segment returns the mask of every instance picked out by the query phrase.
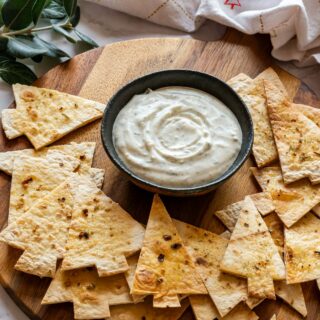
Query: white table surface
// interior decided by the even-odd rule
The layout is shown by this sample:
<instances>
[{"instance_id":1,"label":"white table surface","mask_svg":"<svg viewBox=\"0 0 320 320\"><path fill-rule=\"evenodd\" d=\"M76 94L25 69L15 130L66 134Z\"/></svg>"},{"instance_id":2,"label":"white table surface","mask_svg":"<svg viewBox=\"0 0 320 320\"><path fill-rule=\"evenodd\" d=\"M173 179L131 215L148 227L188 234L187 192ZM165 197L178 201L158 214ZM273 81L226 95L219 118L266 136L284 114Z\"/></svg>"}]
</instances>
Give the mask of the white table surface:
<instances>
[{"instance_id":1,"label":"white table surface","mask_svg":"<svg viewBox=\"0 0 320 320\"><path fill-rule=\"evenodd\" d=\"M82 13L79 29L94 39L101 46L110 43L123 40L146 37L192 37L197 39L210 41L218 39L224 34L225 28L210 22L203 25L201 29L191 35L179 31L149 23L143 20L125 15L94 4L83 1L79 1ZM15 304L7 294L4 289L0 285L0 320L27 320L28 318ZM0 80L0 109L6 108L13 100L11 87ZM70 54L74 55L83 51L80 46L75 46L58 36L54 38L57 45ZM35 71L40 76L54 66L57 62L52 61L45 59L44 63L38 64L30 64ZM50 33L46 33L43 38L49 39L53 39Z\"/></svg>"}]
</instances>

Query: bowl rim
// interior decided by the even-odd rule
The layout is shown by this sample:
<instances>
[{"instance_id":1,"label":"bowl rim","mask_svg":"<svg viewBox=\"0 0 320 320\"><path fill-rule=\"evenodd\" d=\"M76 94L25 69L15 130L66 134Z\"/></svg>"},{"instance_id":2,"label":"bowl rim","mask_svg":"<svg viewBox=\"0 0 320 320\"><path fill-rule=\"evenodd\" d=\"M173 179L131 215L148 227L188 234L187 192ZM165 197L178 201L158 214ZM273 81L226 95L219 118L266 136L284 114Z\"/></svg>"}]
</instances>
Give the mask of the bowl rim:
<instances>
[{"instance_id":1,"label":"bowl rim","mask_svg":"<svg viewBox=\"0 0 320 320\"><path fill-rule=\"evenodd\" d=\"M144 185L151 189L159 190L159 193L168 194L179 196L179 194L190 195L212 190L215 187L223 183L240 169L249 156L253 145L254 132L253 123L249 110L243 100L232 87L222 80L207 73L186 69L167 69L159 71L153 72L136 78L122 85L121 88L116 91L107 103L102 119L100 132L101 136L102 144L109 158L116 167L139 185ZM156 77L159 75L180 72L186 74L196 74L209 80L218 82L229 90L232 91L239 100L242 105L246 117L249 124L249 129L248 138L245 144L245 149L243 155L236 164L237 158L222 175L217 178L203 184L187 187L167 187L150 181L138 175L132 170L130 170L120 158L113 143L112 134L109 141L106 136L105 131L107 119L112 110L112 106L120 94L121 95L129 87L143 81L147 82L151 78ZM124 106L121 107L114 120L117 118L119 112ZM109 145L110 141L112 145L111 149ZM112 128L113 130L114 121L112 123ZM240 124L238 117L236 117L239 123ZM149 88L146 85L146 90ZM226 104L225 105L232 111ZM114 151L115 157L113 154Z\"/></svg>"}]
</instances>

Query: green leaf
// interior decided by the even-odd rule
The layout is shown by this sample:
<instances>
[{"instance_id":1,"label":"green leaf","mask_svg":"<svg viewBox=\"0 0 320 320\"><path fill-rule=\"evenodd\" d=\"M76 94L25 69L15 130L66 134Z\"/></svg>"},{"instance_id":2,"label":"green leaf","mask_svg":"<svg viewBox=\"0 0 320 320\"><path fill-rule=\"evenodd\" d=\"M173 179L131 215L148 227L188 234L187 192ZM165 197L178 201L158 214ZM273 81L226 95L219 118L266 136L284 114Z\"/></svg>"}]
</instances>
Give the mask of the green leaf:
<instances>
[{"instance_id":1,"label":"green leaf","mask_svg":"<svg viewBox=\"0 0 320 320\"><path fill-rule=\"evenodd\" d=\"M77 0L64 0L63 3L65 9L68 16L71 17L75 14L76 9L77 5Z\"/></svg>"},{"instance_id":2,"label":"green leaf","mask_svg":"<svg viewBox=\"0 0 320 320\"><path fill-rule=\"evenodd\" d=\"M34 25L36 25L37 24L42 12L44 8L47 3L47 0L37 0L34 5L32 9L33 21Z\"/></svg>"},{"instance_id":3,"label":"green leaf","mask_svg":"<svg viewBox=\"0 0 320 320\"><path fill-rule=\"evenodd\" d=\"M19 36L21 37L9 38L7 48L7 52L11 55L18 58L22 59L25 58L30 58L39 55L45 54L47 51L47 49L33 41L32 37L23 37Z\"/></svg>"},{"instance_id":4,"label":"green leaf","mask_svg":"<svg viewBox=\"0 0 320 320\"><path fill-rule=\"evenodd\" d=\"M77 6L75 13L70 19L70 22L73 27L76 27L78 24L80 20L80 8L81 7Z\"/></svg>"},{"instance_id":5,"label":"green leaf","mask_svg":"<svg viewBox=\"0 0 320 320\"><path fill-rule=\"evenodd\" d=\"M63 8L63 4L58 1L51 1L48 6L44 9L41 16L42 18L51 19L62 19L66 17L67 15L67 14L64 7Z\"/></svg>"},{"instance_id":6,"label":"green leaf","mask_svg":"<svg viewBox=\"0 0 320 320\"><path fill-rule=\"evenodd\" d=\"M78 41L76 37L74 35L72 31L71 32L59 26L53 25L53 29L60 34L62 34L69 42L76 43Z\"/></svg>"},{"instance_id":7,"label":"green leaf","mask_svg":"<svg viewBox=\"0 0 320 320\"><path fill-rule=\"evenodd\" d=\"M44 40L37 36L34 36L33 41L34 42L46 48L47 48L47 52L43 55L49 56L47 57L57 58L66 57L70 58L70 56L65 52L57 47L52 43L50 43Z\"/></svg>"},{"instance_id":8,"label":"green leaf","mask_svg":"<svg viewBox=\"0 0 320 320\"><path fill-rule=\"evenodd\" d=\"M32 9L34 5L37 0L6 0L2 8L2 15L3 21L6 27L13 30L18 30L23 29L29 26L33 22Z\"/></svg>"},{"instance_id":9,"label":"green leaf","mask_svg":"<svg viewBox=\"0 0 320 320\"><path fill-rule=\"evenodd\" d=\"M5 2L5 0L0 0L0 27L3 26L4 22L3 21L1 10L2 12L2 8Z\"/></svg>"},{"instance_id":10,"label":"green leaf","mask_svg":"<svg viewBox=\"0 0 320 320\"><path fill-rule=\"evenodd\" d=\"M79 37L81 41L94 48L99 47L99 45L93 40L86 35L75 29L74 30L74 31L78 37Z\"/></svg>"},{"instance_id":11,"label":"green leaf","mask_svg":"<svg viewBox=\"0 0 320 320\"><path fill-rule=\"evenodd\" d=\"M34 82L37 78L33 71L31 70L26 66L21 63L7 59L7 60L3 59L2 61L0 58L0 76L3 80L9 84L21 83L22 84L30 84Z\"/></svg>"}]
</instances>

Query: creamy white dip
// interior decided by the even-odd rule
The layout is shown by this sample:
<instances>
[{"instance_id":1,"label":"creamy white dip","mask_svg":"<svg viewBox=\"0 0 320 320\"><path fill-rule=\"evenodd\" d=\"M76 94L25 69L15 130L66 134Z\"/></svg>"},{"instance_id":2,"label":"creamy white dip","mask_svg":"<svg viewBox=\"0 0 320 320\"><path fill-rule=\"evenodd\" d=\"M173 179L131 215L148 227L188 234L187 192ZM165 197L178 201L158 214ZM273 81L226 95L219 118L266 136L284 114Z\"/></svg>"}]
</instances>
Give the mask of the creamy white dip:
<instances>
[{"instance_id":1,"label":"creamy white dip","mask_svg":"<svg viewBox=\"0 0 320 320\"><path fill-rule=\"evenodd\" d=\"M119 156L126 166L137 175L149 181L165 187L188 187L202 184L220 176L230 167L236 158L241 148L242 136L241 128L234 114L219 100L213 96L203 91L187 87L165 87L154 91L150 91L144 94L135 95L123 108L119 113L114 123L113 130L113 142Z\"/></svg>"}]
</instances>

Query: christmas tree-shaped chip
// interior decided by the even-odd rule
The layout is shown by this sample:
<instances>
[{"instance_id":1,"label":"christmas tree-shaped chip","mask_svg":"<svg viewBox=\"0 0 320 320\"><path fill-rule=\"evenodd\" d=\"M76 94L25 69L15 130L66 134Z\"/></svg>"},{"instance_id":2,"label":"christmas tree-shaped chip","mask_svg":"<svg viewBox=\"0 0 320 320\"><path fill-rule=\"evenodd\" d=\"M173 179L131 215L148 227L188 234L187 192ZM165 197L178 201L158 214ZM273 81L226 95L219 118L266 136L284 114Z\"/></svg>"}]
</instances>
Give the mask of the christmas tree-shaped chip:
<instances>
[{"instance_id":1,"label":"christmas tree-shaped chip","mask_svg":"<svg viewBox=\"0 0 320 320\"><path fill-rule=\"evenodd\" d=\"M147 227L142 249L140 255L132 289L130 294L136 294L145 295L143 294L153 295L153 307L179 307L180 303L178 295L205 294L208 292L196 270L195 266L184 245L170 217L158 195L155 195L152 206Z\"/></svg>"},{"instance_id":2,"label":"christmas tree-shaped chip","mask_svg":"<svg viewBox=\"0 0 320 320\"><path fill-rule=\"evenodd\" d=\"M285 267L277 248L264 221L249 197L246 197L244 201L246 205L246 209L242 211L237 222L220 266L222 271L247 278L248 278L248 295L258 298L268 298L275 299L275 292L273 280L281 280L285 278Z\"/></svg>"},{"instance_id":3,"label":"christmas tree-shaped chip","mask_svg":"<svg viewBox=\"0 0 320 320\"><path fill-rule=\"evenodd\" d=\"M61 268L63 271L87 267L96 266L98 273L100 277L126 272L129 268L126 258L141 250L144 234L144 227L130 216L126 211L108 197L92 182L80 176L79 177L77 193L74 194L74 207L64 259Z\"/></svg>"}]
</instances>

